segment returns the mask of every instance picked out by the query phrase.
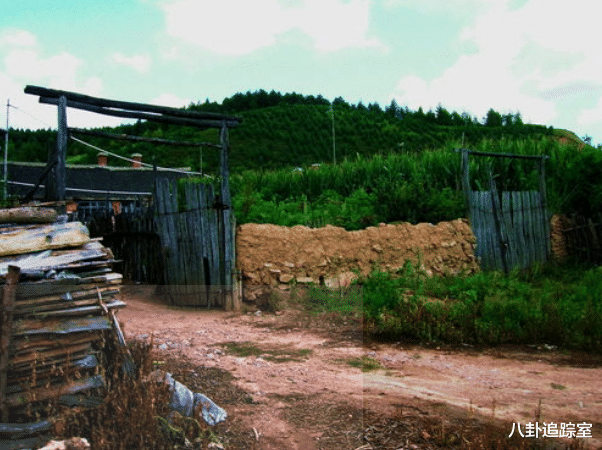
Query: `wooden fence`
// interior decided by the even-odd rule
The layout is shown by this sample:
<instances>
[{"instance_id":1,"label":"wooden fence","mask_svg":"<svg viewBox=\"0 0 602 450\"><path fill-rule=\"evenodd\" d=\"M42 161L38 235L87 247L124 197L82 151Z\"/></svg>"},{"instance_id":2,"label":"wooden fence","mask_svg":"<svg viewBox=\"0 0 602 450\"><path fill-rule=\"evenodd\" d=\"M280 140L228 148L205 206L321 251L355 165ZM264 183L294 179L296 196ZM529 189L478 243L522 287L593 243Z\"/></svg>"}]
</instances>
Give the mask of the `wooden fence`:
<instances>
[{"instance_id":1,"label":"wooden fence","mask_svg":"<svg viewBox=\"0 0 602 450\"><path fill-rule=\"evenodd\" d=\"M502 270L507 271L517 267L522 268L529 268L535 261L542 262L547 261L550 247L547 224L547 212L542 208L541 194L536 191L526 191L502 192L501 203L497 191L473 191L471 195L470 216L473 231L477 240L475 255L481 259L481 266L483 270Z\"/></svg>"},{"instance_id":2,"label":"wooden fence","mask_svg":"<svg viewBox=\"0 0 602 450\"><path fill-rule=\"evenodd\" d=\"M82 205L78 205L78 209L73 215L71 220L83 222L89 229L92 237L102 237L104 245L111 249L117 261L116 269L123 274L125 279L142 283L160 285L165 283L160 237L155 228L152 205L137 202L123 205L119 214L115 214L111 201L102 202L87 202Z\"/></svg>"},{"instance_id":3,"label":"wooden fence","mask_svg":"<svg viewBox=\"0 0 602 450\"><path fill-rule=\"evenodd\" d=\"M462 149L462 183L468 206L471 225L477 241L475 253L480 260L482 270L502 270L506 272L516 268L526 269L536 262L544 263L548 260L551 248L550 241L550 216L547 210L545 178L545 156L534 156L475 152ZM539 162L540 178L540 191L518 191L498 193L493 176L490 171L488 191L473 191L470 186L469 166L468 159L469 154L479 156L503 158L529 159Z\"/></svg>"},{"instance_id":4,"label":"wooden fence","mask_svg":"<svg viewBox=\"0 0 602 450\"><path fill-rule=\"evenodd\" d=\"M201 306L218 306L230 310L235 308L236 295L234 270L235 260L235 230L234 219L228 206L223 204L220 197L215 191L213 186L208 184L189 184L185 186L184 198L179 203L177 184L167 179L157 179L155 205L155 224L162 243L166 283L165 288L173 303L178 305Z\"/></svg>"}]
</instances>

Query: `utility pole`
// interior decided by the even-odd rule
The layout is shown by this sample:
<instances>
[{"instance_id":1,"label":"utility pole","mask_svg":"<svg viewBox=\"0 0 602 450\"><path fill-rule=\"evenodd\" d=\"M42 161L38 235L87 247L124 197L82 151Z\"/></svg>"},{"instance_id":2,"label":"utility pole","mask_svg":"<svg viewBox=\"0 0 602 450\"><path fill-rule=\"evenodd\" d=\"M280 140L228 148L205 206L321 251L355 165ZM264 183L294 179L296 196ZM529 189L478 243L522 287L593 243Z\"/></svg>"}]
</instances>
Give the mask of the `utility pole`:
<instances>
[{"instance_id":1,"label":"utility pole","mask_svg":"<svg viewBox=\"0 0 602 450\"><path fill-rule=\"evenodd\" d=\"M9 119L10 99L8 99L7 102L6 125L5 140L4 150L3 171L3 200L7 201L7 184L8 180L7 173L7 161L8 151L9 129Z\"/></svg>"},{"instance_id":2,"label":"utility pole","mask_svg":"<svg viewBox=\"0 0 602 450\"><path fill-rule=\"evenodd\" d=\"M333 164L336 165L336 156L335 135L335 131L334 110L333 105L331 102L330 109L332 121L332 132L333 152Z\"/></svg>"}]
</instances>

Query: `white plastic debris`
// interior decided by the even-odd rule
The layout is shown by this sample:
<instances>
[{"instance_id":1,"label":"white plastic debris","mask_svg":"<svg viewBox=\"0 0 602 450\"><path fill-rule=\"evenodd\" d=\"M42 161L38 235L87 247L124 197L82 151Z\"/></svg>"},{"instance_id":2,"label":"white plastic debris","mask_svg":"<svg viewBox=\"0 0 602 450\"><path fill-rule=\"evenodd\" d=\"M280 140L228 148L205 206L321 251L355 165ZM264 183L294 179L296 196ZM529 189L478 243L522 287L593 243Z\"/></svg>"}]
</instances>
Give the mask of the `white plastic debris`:
<instances>
[{"instance_id":1,"label":"white plastic debris","mask_svg":"<svg viewBox=\"0 0 602 450\"><path fill-rule=\"evenodd\" d=\"M68 449L79 450L87 450L91 448L89 443L86 438L74 437L68 440L59 441L51 440L43 447L39 450L64 450Z\"/></svg>"},{"instance_id":2,"label":"white plastic debris","mask_svg":"<svg viewBox=\"0 0 602 450\"><path fill-rule=\"evenodd\" d=\"M206 423L213 426L227 419L227 412L216 404L210 399L204 395L199 393L194 393L185 386L174 379L170 373L157 370L149 375L158 382L167 383L170 387L170 391L172 394L170 405L171 410L179 413L183 416L190 417L196 417L200 415Z\"/></svg>"}]
</instances>

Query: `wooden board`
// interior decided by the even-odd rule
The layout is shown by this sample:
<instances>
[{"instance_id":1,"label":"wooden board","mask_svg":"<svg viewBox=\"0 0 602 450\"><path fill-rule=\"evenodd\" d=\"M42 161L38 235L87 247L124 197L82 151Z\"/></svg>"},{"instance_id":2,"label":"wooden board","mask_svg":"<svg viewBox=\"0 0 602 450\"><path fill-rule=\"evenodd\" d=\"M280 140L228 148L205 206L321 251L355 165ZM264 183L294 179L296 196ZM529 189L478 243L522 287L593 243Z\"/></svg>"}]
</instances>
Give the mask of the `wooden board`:
<instances>
[{"instance_id":1,"label":"wooden board","mask_svg":"<svg viewBox=\"0 0 602 450\"><path fill-rule=\"evenodd\" d=\"M105 316L95 316L97 317L71 318L67 319L59 318L54 318L42 321L33 319L21 320L15 322L13 336L32 336L44 334L55 335L60 335L83 332L103 331L112 329L112 325L109 319Z\"/></svg>"},{"instance_id":2,"label":"wooden board","mask_svg":"<svg viewBox=\"0 0 602 450\"><path fill-rule=\"evenodd\" d=\"M7 404L12 407L22 406L28 403L31 399L35 398L36 401L42 401L54 398L57 398L63 395L72 394L95 388L99 388L105 385L104 379L100 374L92 377L73 381L68 383L54 386L37 388L23 394L14 394L7 396Z\"/></svg>"},{"instance_id":3,"label":"wooden board","mask_svg":"<svg viewBox=\"0 0 602 450\"><path fill-rule=\"evenodd\" d=\"M36 252L44 250L71 247L77 247L90 242L90 238L87 228L82 224L78 222L72 222L61 224L55 224L32 229L28 229L0 235L0 256L12 255Z\"/></svg>"},{"instance_id":4,"label":"wooden board","mask_svg":"<svg viewBox=\"0 0 602 450\"><path fill-rule=\"evenodd\" d=\"M51 304L75 300L82 300L91 298L98 299L98 293L100 292L104 299L108 297L112 297L120 292L119 287L111 286L101 287L95 286L91 289L79 290L69 292L68 294L49 295L27 299L17 299L15 312L19 312L28 308L36 308L47 304Z\"/></svg>"},{"instance_id":5,"label":"wooden board","mask_svg":"<svg viewBox=\"0 0 602 450\"><path fill-rule=\"evenodd\" d=\"M109 286L118 286L121 282L121 278L113 280L113 282L99 283L77 283L77 280L71 280L67 279L63 280L56 280L56 282L21 283L17 288L17 296L18 300L22 300L57 295L61 295L72 292L76 292L96 289L97 287L102 288Z\"/></svg>"},{"instance_id":6,"label":"wooden board","mask_svg":"<svg viewBox=\"0 0 602 450\"><path fill-rule=\"evenodd\" d=\"M7 256L0 258L0 275L5 275L9 265L18 266L25 273L29 273L49 270L53 270L57 267L99 259L113 259L109 249L105 248L100 244L96 242L91 242L77 248L66 251L62 250L47 250L40 252L16 256Z\"/></svg>"},{"instance_id":7,"label":"wooden board","mask_svg":"<svg viewBox=\"0 0 602 450\"><path fill-rule=\"evenodd\" d=\"M0 209L0 223L25 223L29 224L34 223L50 223L55 222L58 214L55 209L50 208L32 207L18 207L20 208Z\"/></svg>"}]
</instances>

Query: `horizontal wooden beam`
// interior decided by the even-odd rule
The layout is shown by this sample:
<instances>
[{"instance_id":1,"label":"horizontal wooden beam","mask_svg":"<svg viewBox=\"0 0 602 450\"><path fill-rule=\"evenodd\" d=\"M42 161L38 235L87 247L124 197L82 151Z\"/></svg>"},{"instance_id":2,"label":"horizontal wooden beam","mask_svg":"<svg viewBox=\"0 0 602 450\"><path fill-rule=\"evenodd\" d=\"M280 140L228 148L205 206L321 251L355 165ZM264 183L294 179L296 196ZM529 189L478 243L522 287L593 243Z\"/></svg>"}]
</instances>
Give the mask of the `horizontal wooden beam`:
<instances>
[{"instance_id":1,"label":"horizontal wooden beam","mask_svg":"<svg viewBox=\"0 0 602 450\"><path fill-rule=\"evenodd\" d=\"M492 153L475 151L467 150L467 153L471 155L482 156L495 157L499 157L523 159L549 159L550 157L546 155L519 155L508 153ZM453 151L460 152L464 149L454 149Z\"/></svg>"},{"instance_id":2,"label":"horizontal wooden beam","mask_svg":"<svg viewBox=\"0 0 602 450\"><path fill-rule=\"evenodd\" d=\"M67 107L79 109L106 115L117 117L146 120L161 123L192 126L203 129L214 128L221 128L224 121L216 120L195 119L143 112L119 110L96 106L71 100L67 100ZM40 97L39 102L45 104L58 105L59 100L52 97ZM236 127L240 123L237 121L226 121L226 126L231 127Z\"/></svg>"},{"instance_id":3,"label":"horizontal wooden beam","mask_svg":"<svg viewBox=\"0 0 602 450\"><path fill-rule=\"evenodd\" d=\"M243 121L240 117L211 112L191 111L177 108L132 102L120 101L94 97L82 94L66 91L51 89L37 86L27 85L24 90L25 94L37 95L41 97L53 98L57 98L64 96L69 100L94 106L102 107L115 108L125 110L146 112L162 114L179 117L194 119L206 119L233 121L239 122Z\"/></svg>"},{"instance_id":4,"label":"horizontal wooden beam","mask_svg":"<svg viewBox=\"0 0 602 450\"><path fill-rule=\"evenodd\" d=\"M221 148L220 144L204 142L176 141L156 138L152 138L121 134L115 134L91 130L75 128L69 128L69 132L75 134L102 137L110 139L153 143L165 145L176 146L196 147L203 146L208 146L217 148Z\"/></svg>"}]
</instances>

